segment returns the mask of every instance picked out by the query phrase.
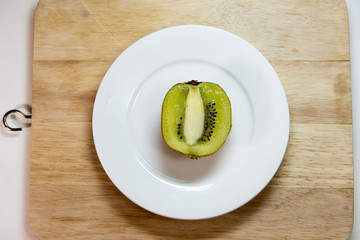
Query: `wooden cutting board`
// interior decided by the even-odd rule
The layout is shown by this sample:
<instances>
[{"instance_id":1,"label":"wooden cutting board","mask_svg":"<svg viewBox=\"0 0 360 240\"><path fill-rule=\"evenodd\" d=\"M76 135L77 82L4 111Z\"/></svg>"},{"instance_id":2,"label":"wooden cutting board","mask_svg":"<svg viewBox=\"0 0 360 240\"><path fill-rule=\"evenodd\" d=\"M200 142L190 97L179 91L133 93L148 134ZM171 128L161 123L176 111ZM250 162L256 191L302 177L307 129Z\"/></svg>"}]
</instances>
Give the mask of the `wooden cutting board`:
<instances>
[{"instance_id":1,"label":"wooden cutting board","mask_svg":"<svg viewBox=\"0 0 360 240\"><path fill-rule=\"evenodd\" d=\"M352 231L353 207L353 186L352 129L348 19L345 1L335 0L261 0L257 1L241 0L182 0L122 0L70 0L66 1L44 0L39 2L35 18L32 145L31 154L30 217L31 229L39 239L301 239L345 239ZM246 205L225 215L207 220L187 221L170 219L153 214L139 207L125 197L111 182L101 166L94 148L91 125L93 104L98 87L105 73L115 58L136 40L156 30L181 24L198 24L214 26L234 33L248 41L267 57L277 72L284 86L290 107L291 121L290 137L287 151L280 168L271 182L262 192Z\"/></svg>"}]
</instances>

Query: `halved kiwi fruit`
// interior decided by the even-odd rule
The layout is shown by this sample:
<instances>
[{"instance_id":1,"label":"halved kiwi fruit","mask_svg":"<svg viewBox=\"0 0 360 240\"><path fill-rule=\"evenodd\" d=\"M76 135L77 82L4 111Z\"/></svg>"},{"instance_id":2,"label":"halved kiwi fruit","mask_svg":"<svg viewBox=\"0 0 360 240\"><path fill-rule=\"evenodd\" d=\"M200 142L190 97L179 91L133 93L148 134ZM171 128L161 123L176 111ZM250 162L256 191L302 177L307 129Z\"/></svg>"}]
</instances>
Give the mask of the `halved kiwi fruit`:
<instances>
[{"instance_id":1,"label":"halved kiwi fruit","mask_svg":"<svg viewBox=\"0 0 360 240\"><path fill-rule=\"evenodd\" d=\"M232 123L231 104L225 92L219 85L209 82L200 82L192 79L191 81L174 85L167 93L164 99L162 107L161 124L162 135L165 142L171 149L193 159L213 154L224 144L231 129Z\"/></svg>"}]
</instances>

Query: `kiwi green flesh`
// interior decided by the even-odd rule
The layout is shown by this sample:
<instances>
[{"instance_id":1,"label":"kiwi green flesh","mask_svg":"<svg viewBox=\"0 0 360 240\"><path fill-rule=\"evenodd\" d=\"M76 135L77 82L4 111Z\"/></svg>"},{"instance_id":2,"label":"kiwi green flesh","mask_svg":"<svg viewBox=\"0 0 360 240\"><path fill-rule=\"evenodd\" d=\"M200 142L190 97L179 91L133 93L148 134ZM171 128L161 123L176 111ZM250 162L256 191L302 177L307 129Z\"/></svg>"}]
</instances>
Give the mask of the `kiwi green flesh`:
<instances>
[{"instance_id":1,"label":"kiwi green flesh","mask_svg":"<svg viewBox=\"0 0 360 240\"><path fill-rule=\"evenodd\" d=\"M224 143L230 131L232 123L231 114L231 104L224 90L218 84L207 82L198 82L193 80L189 82L176 84L169 90L164 99L162 108L161 125L163 139L170 148L188 157L195 159L204 156L210 155L216 152ZM203 126L201 132L195 140L189 142L184 131L185 120L187 125L192 124L189 119L189 115L186 116L187 100L190 92L194 89L200 93L204 113L203 115Z\"/></svg>"}]
</instances>

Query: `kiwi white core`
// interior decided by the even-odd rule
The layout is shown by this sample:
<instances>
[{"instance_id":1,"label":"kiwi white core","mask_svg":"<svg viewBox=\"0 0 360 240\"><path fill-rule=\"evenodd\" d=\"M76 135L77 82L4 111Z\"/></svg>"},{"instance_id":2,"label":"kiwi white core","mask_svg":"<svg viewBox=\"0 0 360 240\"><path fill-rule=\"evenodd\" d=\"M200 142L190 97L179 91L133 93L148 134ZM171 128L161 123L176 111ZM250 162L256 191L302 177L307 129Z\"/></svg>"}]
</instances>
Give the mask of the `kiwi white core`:
<instances>
[{"instance_id":1,"label":"kiwi white core","mask_svg":"<svg viewBox=\"0 0 360 240\"><path fill-rule=\"evenodd\" d=\"M185 109L184 124L184 134L185 140L188 145L192 145L197 142L198 139L202 136L204 128L205 113L204 109L203 102L198 86L190 85L189 92L186 101Z\"/></svg>"}]
</instances>

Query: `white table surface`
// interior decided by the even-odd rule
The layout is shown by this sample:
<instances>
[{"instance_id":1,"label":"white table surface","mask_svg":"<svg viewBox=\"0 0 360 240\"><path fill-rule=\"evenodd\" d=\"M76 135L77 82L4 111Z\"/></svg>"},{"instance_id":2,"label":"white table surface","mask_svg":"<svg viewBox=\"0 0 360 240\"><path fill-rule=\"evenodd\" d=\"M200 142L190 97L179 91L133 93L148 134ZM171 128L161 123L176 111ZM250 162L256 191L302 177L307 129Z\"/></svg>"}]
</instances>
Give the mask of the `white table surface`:
<instances>
[{"instance_id":1,"label":"white table surface","mask_svg":"<svg viewBox=\"0 0 360 240\"><path fill-rule=\"evenodd\" d=\"M34 12L38 0L0 0L0 114L1 118L8 110L16 108L24 110L25 104L31 105L32 59ZM0 239L34 239L28 225L28 197L30 150L30 128L24 128L22 132L7 132L1 123L0 131ZM360 239L360 142L360 0L347 0L350 23L351 78L352 82L353 112L354 177L354 227L353 232L349 239L354 240Z\"/></svg>"},{"instance_id":2,"label":"white table surface","mask_svg":"<svg viewBox=\"0 0 360 240\"><path fill-rule=\"evenodd\" d=\"M31 104L32 61L32 56L34 12L37 0L0 0L0 104L0 114L1 118L9 110L15 108L23 108L24 104ZM30 137L31 129L25 129L21 132L8 132L1 123L0 128L0 239L11 240L31 239L33 238L28 226L28 195L29 173Z\"/></svg>"},{"instance_id":3,"label":"white table surface","mask_svg":"<svg viewBox=\"0 0 360 240\"><path fill-rule=\"evenodd\" d=\"M360 239L360 0L347 0L349 20L350 36L350 48L351 70L352 98L353 122L353 143L354 165L354 223L353 232L349 239L354 240Z\"/></svg>"}]
</instances>

